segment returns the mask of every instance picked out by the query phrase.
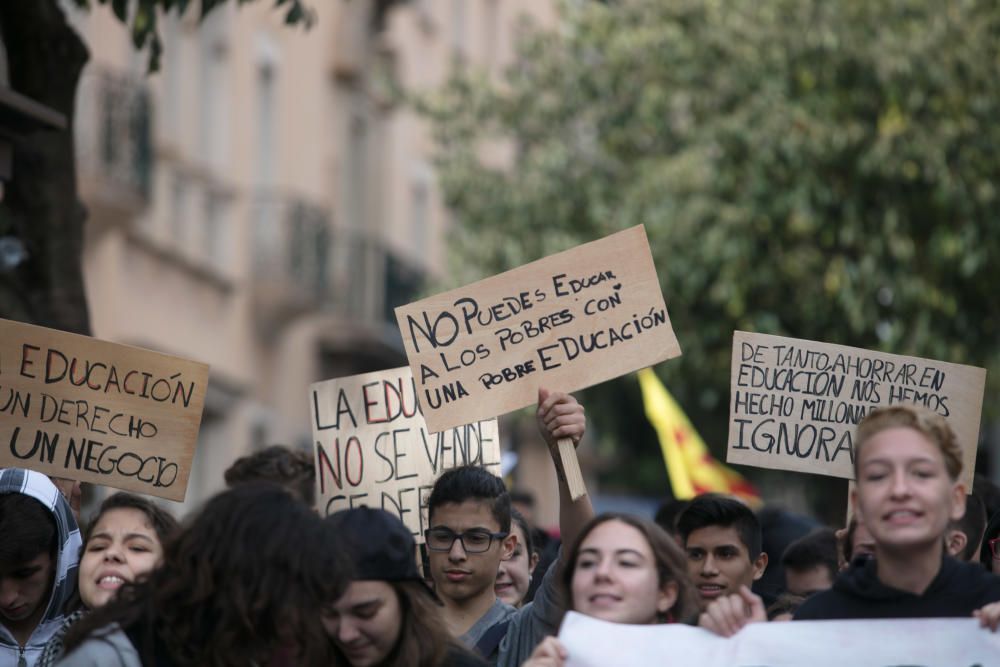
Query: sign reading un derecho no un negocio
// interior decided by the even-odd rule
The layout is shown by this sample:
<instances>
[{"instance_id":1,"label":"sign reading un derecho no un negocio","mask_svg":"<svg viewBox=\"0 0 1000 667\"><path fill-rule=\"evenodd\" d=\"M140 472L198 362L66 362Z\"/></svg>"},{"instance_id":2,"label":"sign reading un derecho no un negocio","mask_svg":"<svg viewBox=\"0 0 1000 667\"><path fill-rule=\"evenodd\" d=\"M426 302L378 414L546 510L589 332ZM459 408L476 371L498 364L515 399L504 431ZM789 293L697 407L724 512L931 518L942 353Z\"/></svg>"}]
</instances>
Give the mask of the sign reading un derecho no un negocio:
<instances>
[{"instance_id":1,"label":"sign reading un derecho no un negocio","mask_svg":"<svg viewBox=\"0 0 1000 667\"><path fill-rule=\"evenodd\" d=\"M0 320L0 467L25 467L47 474L183 501L197 441L208 378L208 365L150 351L22 323Z\"/></svg>"}]
</instances>

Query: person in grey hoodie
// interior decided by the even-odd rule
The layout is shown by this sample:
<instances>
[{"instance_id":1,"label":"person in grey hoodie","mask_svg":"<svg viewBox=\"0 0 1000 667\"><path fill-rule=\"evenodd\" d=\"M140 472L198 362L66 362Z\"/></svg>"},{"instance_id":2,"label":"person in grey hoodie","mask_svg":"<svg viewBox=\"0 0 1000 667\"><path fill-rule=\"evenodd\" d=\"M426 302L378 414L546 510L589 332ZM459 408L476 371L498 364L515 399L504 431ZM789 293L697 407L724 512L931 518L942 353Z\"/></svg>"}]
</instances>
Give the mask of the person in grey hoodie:
<instances>
[{"instance_id":1,"label":"person in grey hoodie","mask_svg":"<svg viewBox=\"0 0 1000 667\"><path fill-rule=\"evenodd\" d=\"M32 667L39 658L52 635L61 627L67 608L77 601L77 570L81 541L80 532L69 504L49 478L43 474L27 470L10 468L0 470L0 603L0 667Z\"/></svg>"}]
</instances>

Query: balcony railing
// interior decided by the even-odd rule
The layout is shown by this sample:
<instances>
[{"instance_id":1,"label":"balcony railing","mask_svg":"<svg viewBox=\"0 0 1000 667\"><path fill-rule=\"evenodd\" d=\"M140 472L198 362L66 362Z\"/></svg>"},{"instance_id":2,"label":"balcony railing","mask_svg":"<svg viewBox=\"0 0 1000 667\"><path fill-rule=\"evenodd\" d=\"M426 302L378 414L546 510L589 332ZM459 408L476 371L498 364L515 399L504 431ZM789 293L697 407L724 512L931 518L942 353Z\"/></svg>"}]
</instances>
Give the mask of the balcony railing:
<instances>
[{"instance_id":1,"label":"balcony railing","mask_svg":"<svg viewBox=\"0 0 1000 667\"><path fill-rule=\"evenodd\" d=\"M423 282L423 272L407 263L378 239L371 237L360 230L335 227L327 210L298 198L276 193L265 193L257 196L254 208L254 253L253 278L257 322L263 333L272 333L295 318L310 313L329 313L340 317L353 326L367 327L382 338L388 325L395 326L394 308L410 301L417 295Z\"/></svg>"},{"instance_id":2,"label":"balcony railing","mask_svg":"<svg viewBox=\"0 0 1000 667\"><path fill-rule=\"evenodd\" d=\"M152 106L146 84L140 79L104 68L90 67L81 76L76 104L75 123L76 157L83 195L89 205L117 209L126 214L133 214L149 201L152 166Z\"/></svg>"}]
</instances>

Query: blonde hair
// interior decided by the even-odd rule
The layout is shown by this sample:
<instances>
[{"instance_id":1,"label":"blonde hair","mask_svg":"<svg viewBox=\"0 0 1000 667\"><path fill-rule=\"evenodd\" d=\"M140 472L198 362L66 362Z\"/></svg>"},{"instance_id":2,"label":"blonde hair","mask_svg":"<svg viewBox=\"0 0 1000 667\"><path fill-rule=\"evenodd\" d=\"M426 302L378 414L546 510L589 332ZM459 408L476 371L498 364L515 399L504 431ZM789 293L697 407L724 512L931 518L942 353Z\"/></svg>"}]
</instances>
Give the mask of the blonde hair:
<instances>
[{"instance_id":1,"label":"blonde hair","mask_svg":"<svg viewBox=\"0 0 1000 667\"><path fill-rule=\"evenodd\" d=\"M953 481L958 479L961 474L963 466L962 450L953 431L945 418L927 409L911 405L897 405L878 409L868 414L858 426L855 445L854 467L855 477L858 477L858 467L862 448L865 443L879 432L891 428L910 428L920 433L938 448L942 455L948 474Z\"/></svg>"}]
</instances>

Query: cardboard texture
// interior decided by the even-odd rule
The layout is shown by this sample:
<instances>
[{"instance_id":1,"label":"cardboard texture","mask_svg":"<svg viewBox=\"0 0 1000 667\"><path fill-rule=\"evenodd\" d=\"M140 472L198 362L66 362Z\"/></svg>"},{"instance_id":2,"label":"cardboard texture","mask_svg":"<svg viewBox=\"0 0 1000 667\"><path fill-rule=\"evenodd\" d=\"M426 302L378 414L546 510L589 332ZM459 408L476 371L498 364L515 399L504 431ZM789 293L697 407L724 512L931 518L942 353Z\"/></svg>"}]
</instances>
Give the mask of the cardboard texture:
<instances>
[{"instance_id":1,"label":"cardboard texture","mask_svg":"<svg viewBox=\"0 0 1000 667\"><path fill-rule=\"evenodd\" d=\"M197 362L83 336L0 319L0 466L23 467L52 475L180 501L184 499L196 446L208 379L208 366Z\"/></svg>"},{"instance_id":2,"label":"cardboard texture","mask_svg":"<svg viewBox=\"0 0 1000 667\"><path fill-rule=\"evenodd\" d=\"M359 506L377 507L396 514L408 527L418 543L423 543L423 532L427 528L426 501L435 480L445 470L465 464L482 465L495 474L500 475L500 444L497 420L489 419L455 427L435 434L429 433L417 399L417 391L409 367L328 380L311 385L309 395L317 478L316 494L318 510L324 515Z\"/></svg>"},{"instance_id":3,"label":"cardboard texture","mask_svg":"<svg viewBox=\"0 0 1000 667\"><path fill-rule=\"evenodd\" d=\"M671 326L643 226L637 226L458 289L452 290L396 309L396 315L429 429L435 432L469 422L493 417L536 403L539 387L568 392L588 387L682 354Z\"/></svg>"},{"instance_id":4,"label":"cardboard texture","mask_svg":"<svg viewBox=\"0 0 1000 667\"><path fill-rule=\"evenodd\" d=\"M901 403L921 405L947 418L964 451L963 480L971 490L974 470L986 376L986 369L813 341L737 331L733 335L728 462L853 479L853 438L856 426L873 409Z\"/></svg>"}]
</instances>

